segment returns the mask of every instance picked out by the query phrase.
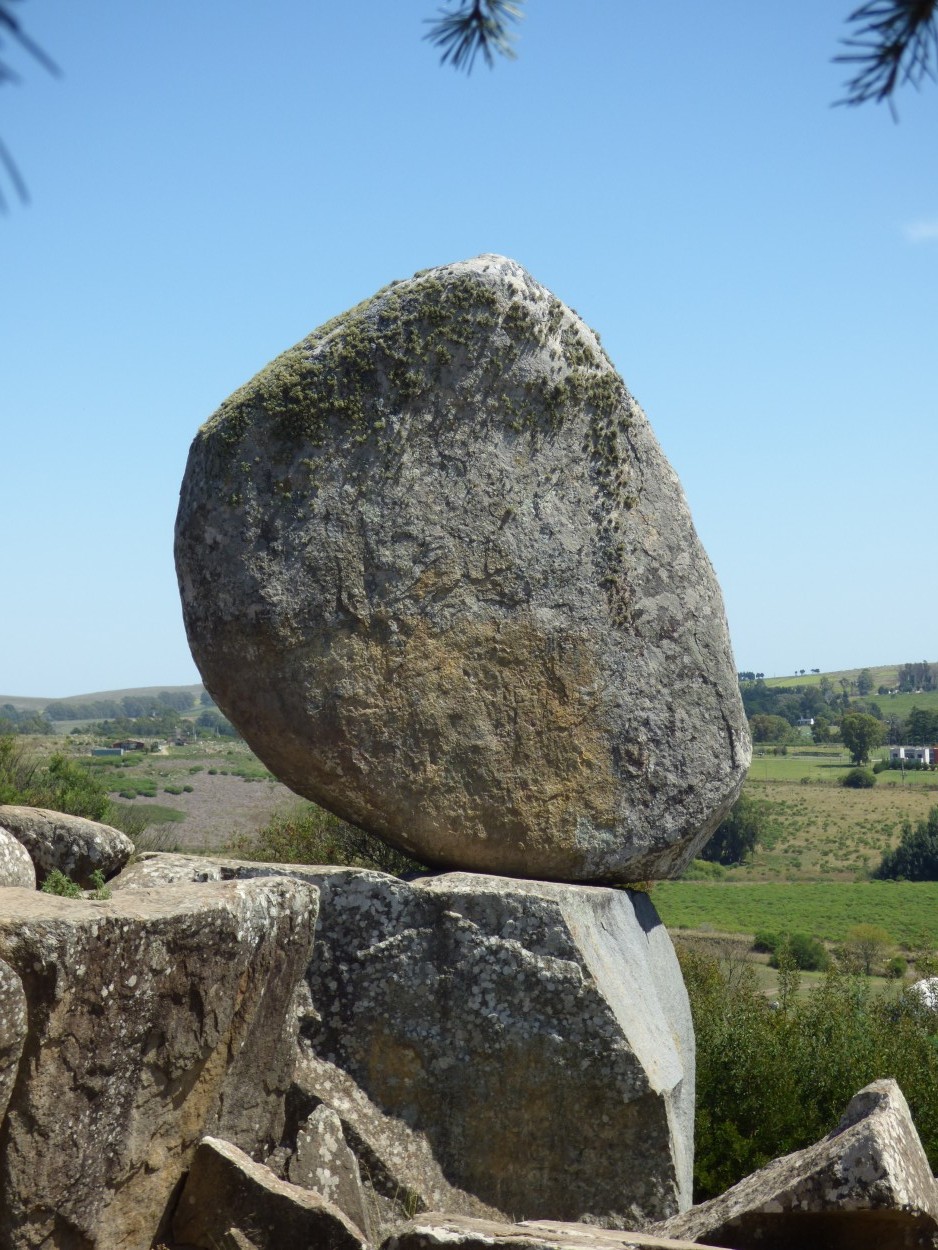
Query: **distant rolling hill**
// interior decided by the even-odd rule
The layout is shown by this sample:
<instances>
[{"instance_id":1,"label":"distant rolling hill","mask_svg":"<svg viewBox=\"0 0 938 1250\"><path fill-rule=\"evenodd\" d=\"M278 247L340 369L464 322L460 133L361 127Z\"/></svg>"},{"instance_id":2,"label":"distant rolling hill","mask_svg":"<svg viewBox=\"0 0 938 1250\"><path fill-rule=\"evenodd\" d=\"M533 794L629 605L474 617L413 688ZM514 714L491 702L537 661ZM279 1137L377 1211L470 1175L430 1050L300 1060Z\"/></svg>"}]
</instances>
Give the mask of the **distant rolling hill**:
<instances>
[{"instance_id":1,"label":"distant rolling hill","mask_svg":"<svg viewBox=\"0 0 938 1250\"><path fill-rule=\"evenodd\" d=\"M7 703L18 710L31 711L42 711L49 703L92 702L111 700L118 701L124 697L156 697L162 692L191 692L197 701L205 689L201 683L186 685L167 685L94 692L56 698L0 695L0 707Z\"/></svg>"}]
</instances>

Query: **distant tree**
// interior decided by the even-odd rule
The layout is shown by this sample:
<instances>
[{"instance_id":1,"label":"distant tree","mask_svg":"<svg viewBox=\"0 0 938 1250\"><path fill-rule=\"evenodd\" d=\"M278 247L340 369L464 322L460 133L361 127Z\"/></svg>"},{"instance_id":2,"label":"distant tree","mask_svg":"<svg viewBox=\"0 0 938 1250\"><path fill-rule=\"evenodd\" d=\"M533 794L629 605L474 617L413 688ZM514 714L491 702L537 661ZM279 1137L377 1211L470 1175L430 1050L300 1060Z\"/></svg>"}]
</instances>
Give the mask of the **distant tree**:
<instances>
[{"instance_id":1,"label":"distant tree","mask_svg":"<svg viewBox=\"0 0 938 1250\"><path fill-rule=\"evenodd\" d=\"M831 722L827 717L823 716L815 717L814 724L811 728L812 741L816 744L824 744L830 742L830 732Z\"/></svg>"},{"instance_id":2,"label":"distant tree","mask_svg":"<svg viewBox=\"0 0 938 1250\"><path fill-rule=\"evenodd\" d=\"M210 708L215 706L214 700L208 691L203 690L200 696L200 700L199 700L201 707Z\"/></svg>"},{"instance_id":3,"label":"distant tree","mask_svg":"<svg viewBox=\"0 0 938 1250\"><path fill-rule=\"evenodd\" d=\"M902 879L910 881L927 881L938 880L938 807L933 807L926 819L920 821L913 827L909 821L905 821L898 846L884 853L880 865L875 874L879 879Z\"/></svg>"},{"instance_id":4,"label":"distant tree","mask_svg":"<svg viewBox=\"0 0 938 1250\"><path fill-rule=\"evenodd\" d=\"M859 695L864 697L868 695L872 692L874 684L873 676L869 668L864 668L859 674L856 681L857 691Z\"/></svg>"},{"instance_id":5,"label":"distant tree","mask_svg":"<svg viewBox=\"0 0 938 1250\"><path fill-rule=\"evenodd\" d=\"M171 691L163 690L158 693L157 700L162 705L177 711L183 712L193 707L195 703L194 695L188 691Z\"/></svg>"},{"instance_id":6,"label":"distant tree","mask_svg":"<svg viewBox=\"0 0 938 1250\"><path fill-rule=\"evenodd\" d=\"M898 669L898 687L901 692L930 691L936 689L936 678L929 663L924 661L904 664Z\"/></svg>"},{"instance_id":7,"label":"distant tree","mask_svg":"<svg viewBox=\"0 0 938 1250\"><path fill-rule=\"evenodd\" d=\"M739 864L751 853L762 837L767 825L766 805L743 794L739 798L700 854L703 859L725 865Z\"/></svg>"},{"instance_id":8,"label":"distant tree","mask_svg":"<svg viewBox=\"0 0 938 1250\"><path fill-rule=\"evenodd\" d=\"M924 745L938 742L938 712L919 708L913 708L905 722L903 728L906 742Z\"/></svg>"},{"instance_id":9,"label":"distant tree","mask_svg":"<svg viewBox=\"0 0 938 1250\"><path fill-rule=\"evenodd\" d=\"M792 728L790 722L781 716L776 715L758 714L750 718L750 730L753 741L760 743L786 743L792 738Z\"/></svg>"},{"instance_id":10,"label":"distant tree","mask_svg":"<svg viewBox=\"0 0 938 1250\"><path fill-rule=\"evenodd\" d=\"M852 926L848 931L841 951L842 958L848 969L861 972L868 976L872 975L876 965L881 959L892 941L890 934L883 928L874 924L863 923Z\"/></svg>"},{"instance_id":11,"label":"distant tree","mask_svg":"<svg viewBox=\"0 0 938 1250\"><path fill-rule=\"evenodd\" d=\"M846 713L841 720L841 737L846 747L850 751L855 764L859 765L868 760L871 751L882 743L885 735L882 723L873 717L863 713Z\"/></svg>"}]
</instances>

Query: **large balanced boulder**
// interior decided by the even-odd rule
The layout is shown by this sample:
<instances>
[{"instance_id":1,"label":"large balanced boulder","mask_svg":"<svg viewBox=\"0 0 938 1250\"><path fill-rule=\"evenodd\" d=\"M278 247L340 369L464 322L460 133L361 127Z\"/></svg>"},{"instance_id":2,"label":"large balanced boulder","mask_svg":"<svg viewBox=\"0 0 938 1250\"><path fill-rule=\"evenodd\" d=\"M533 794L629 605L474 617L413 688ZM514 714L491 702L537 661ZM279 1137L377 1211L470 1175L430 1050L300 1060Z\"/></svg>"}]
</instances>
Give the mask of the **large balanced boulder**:
<instances>
[{"instance_id":1,"label":"large balanced boulder","mask_svg":"<svg viewBox=\"0 0 938 1250\"><path fill-rule=\"evenodd\" d=\"M84 887L92 887L94 873L99 872L106 878L117 872L133 856L134 844L121 831L100 822L47 809L16 805L0 805L0 825L12 834L25 848L33 862L40 883L54 870L60 871Z\"/></svg>"},{"instance_id":2,"label":"large balanced boulder","mask_svg":"<svg viewBox=\"0 0 938 1250\"><path fill-rule=\"evenodd\" d=\"M282 1134L285 1095L292 1077L296 1043L295 1000L311 955L317 905L316 890L299 881L265 879L128 891L108 901L73 900L15 888L0 890L0 968L17 974L28 1009L28 1029L4 1123L0 1167L0 1244L7 1250L53 1245L59 1250L143 1250L151 1245L203 1133L216 1131L248 1152L264 1158ZM0 977L0 1007L7 1006L6 988Z\"/></svg>"},{"instance_id":3,"label":"large balanced boulder","mask_svg":"<svg viewBox=\"0 0 938 1250\"><path fill-rule=\"evenodd\" d=\"M792 1247L847 1247L851 1250L910 1250L938 1245L938 1188L902 1092L893 1079L872 1082L851 1099L838 1126L822 1140L805 1149L776 1159L719 1196L651 1228L657 1234L743 1250L788 1250Z\"/></svg>"},{"instance_id":4,"label":"large balanced boulder","mask_svg":"<svg viewBox=\"0 0 938 1250\"><path fill-rule=\"evenodd\" d=\"M632 1229L688 1207L691 1201L694 1089L694 1037L687 995L670 939L646 893L457 873L406 881L366 870L258 864L193 856L149 855L119 878L116 891L124 898L149 883L215 875L229 879L295 872L321 893L316 949L307 977L313 1008L302 1025L303 1046L294 1081L298 1123L321 1103L332 1108L380 1199L405 1194L413 1209L430 1208L464 1214L599 1222ZM394 1216L379 1203L382 1221Z\"/></svg>"},{"instance_id":5,"label":"large balanced boulder","mask_svg":"<svg viewBox=\"0 0 938 1250\"><path fill-rule=\"evenodd\" d=\"M751 755L719 590L677 481L640 410L587 325L511 260L483 255L393 284L286 352L226 401L199 432L190 451L177 520L176 557L187 633L206 686L267 766L290 787L433 865L545 879L618 882L677 874L705 842L738 794Z\"/></svg>"}]
</instances>

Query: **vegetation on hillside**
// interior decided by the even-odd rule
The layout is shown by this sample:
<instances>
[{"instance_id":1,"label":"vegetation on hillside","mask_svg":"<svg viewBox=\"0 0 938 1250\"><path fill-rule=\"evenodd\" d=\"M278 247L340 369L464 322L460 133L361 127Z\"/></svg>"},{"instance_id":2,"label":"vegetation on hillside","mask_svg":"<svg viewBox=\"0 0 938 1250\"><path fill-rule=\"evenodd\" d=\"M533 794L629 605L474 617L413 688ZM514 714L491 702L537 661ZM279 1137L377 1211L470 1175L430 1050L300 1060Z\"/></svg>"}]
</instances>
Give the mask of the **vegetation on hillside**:
<instances>
[{"instance_id":1,"label":"vegetation on hillside","mask_svg":"<svg viewBox=\"0 0 938 1250\"><path fill-rule=\"evenodd\" d=\"M920 821L913 827L909 821L905 822L898 846L884 854L876 875L880 878L913 882L938 881L938 807L933 807L926 819Z\"/></svg>"}]
</instances>

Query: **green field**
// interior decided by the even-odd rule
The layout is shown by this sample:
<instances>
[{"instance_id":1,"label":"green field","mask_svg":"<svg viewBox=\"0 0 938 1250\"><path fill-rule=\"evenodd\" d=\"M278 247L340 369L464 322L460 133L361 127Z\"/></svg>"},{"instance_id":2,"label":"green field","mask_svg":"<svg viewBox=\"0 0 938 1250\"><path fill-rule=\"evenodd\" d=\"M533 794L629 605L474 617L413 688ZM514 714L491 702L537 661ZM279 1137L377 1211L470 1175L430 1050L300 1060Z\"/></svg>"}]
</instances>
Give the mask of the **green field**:
<instances>
[{"instance_id":1,"label":"green field","mask_svg":"<svg viewBox=\"0 0 938 1250\"><path fill-rule=\"evenodd\" d=\"M803 932L830 942L842 941L851 925L866 923L882 926L896 943L913 943L924 930L933 945L938 945L938 882L917 883L901 882L773 882L750 884L668 881L655 884L651 897L666 926L672 930L709 928L719 932L752 934L760 930Z\"/></svg>"}]
</instances>

